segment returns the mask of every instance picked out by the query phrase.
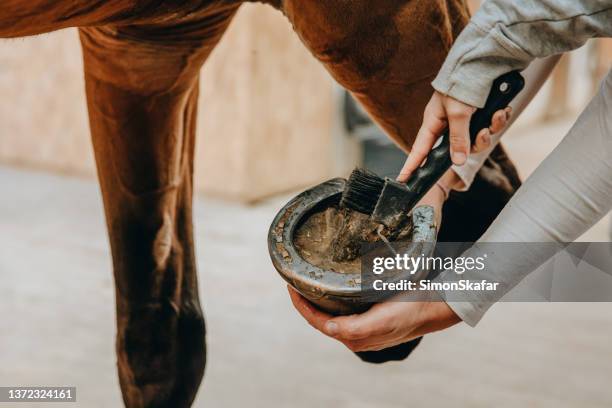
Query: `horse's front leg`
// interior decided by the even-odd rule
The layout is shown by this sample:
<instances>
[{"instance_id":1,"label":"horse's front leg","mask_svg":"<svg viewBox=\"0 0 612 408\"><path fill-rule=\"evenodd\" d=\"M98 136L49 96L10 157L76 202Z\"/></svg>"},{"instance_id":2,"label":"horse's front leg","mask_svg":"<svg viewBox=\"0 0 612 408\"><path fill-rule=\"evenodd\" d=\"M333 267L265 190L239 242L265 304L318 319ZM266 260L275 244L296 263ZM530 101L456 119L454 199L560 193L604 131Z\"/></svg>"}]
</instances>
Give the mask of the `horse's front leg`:
<instances>
[{"instance_id":1,"label":"horse's front leg","mask_svg":"<svg viewBox=\"0 0 612 408\"><path fill-rule=\"evenodd\" d=\"M86 84L92 138L112 251L116 289L117 338L116 344L120 382L125 403L129 407L187 407L192 403L202 378L205 364L205 325L199 301L192 227L192 176L199 69L234 13L228 10L208 31L207 39L195 41L193 36L182 42L178 38L166 45L148 29L106 27L82 29Z\"/></svg>"}]
</instances>

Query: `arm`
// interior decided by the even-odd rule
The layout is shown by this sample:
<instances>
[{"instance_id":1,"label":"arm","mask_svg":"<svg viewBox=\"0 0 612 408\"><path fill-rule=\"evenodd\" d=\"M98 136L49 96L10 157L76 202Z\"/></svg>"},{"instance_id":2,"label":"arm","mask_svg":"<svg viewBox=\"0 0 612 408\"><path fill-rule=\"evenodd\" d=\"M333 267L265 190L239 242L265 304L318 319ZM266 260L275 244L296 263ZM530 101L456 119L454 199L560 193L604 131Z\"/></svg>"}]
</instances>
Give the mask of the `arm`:
<instances>
[{"instance_id":1,"label":"arm","mask_svg":"<svg viewBox=\"0 0 612 408\"><path fill-rule=\"evenodd\" d=\"M461 166L466 162L470 144L468 132L470 118L475 108L483 106L493 81L497 77L512 70L525 68L536 58L554 55L576 48L592 37L612 36L612 6L609 2L578 0L544 0L536 2L520 1L489 0L476 14L453 46L437 77L432 84L436 90L426 109L423 124L416 139L412 153L402 171L402 179L406 177L420 165L433 145L440 131L448 124L450 129L451 151L454 164ZM484 129L478 136L477 146L491 144L490 137Z\"/></svg>"},{"instance_id":2,"label":"arm","mask_svg":"<svg viewBox=\"0 0 612 408\"><path fill-rule=\"evenodd\" d=\"M478 172L493 150L499 143L506 132L514 122L531 102L540 90L560 59L562 55L556 55L536 61L526 69L523 73L526 83L525 88L510 105L512 109L512 115L507 121L503 116L493 123L489 129L490 133L490 142L477 151L473 151L468 157L464 165L453 165L451 169L436 186L443 188L446 192L452 189L459 191L467 191L471 186ZM402 182L406 177L403 175L409 171L405 168L399 178ZM424 204L432 204L428 202Z\"/></svg>"},{"instance_id":3,"label":"arm","mask_svg":"<svg viewBox=\"0 0 612 408\"><path fill-rule=\"evenodd\" d=\"M464 143L468 138L465 130L474 107L482 104L494 78L513 69L524 68L535 58L553 54L578 47L591 37L610 35L612 17L610 4L590 2L588 10L585 2L543 1L528 7L521 8L521 3L515 2L504 9L498 5L503 1L491 0L479 12L458 40L434 83L438 93L437 116L426 113L421 133L431 133L432 124L441 119L449 121L451 130L451 140L465 152L469 146ZM491 242L561 242L574 240L609 210L608 198L612 192L609 181L611 171L604 154L610 152L610 143L602 124L609 128L604 107L609 104L610 82L609 77L600 94L591 104L570 134L512 200L481 240ZM516 285L525 275L547 259L548 253L530 253L521 269L500 259L488 261L496 268L486 272L509 289ZM491 300L471 301L449 303L456 314L469 324L476 324L491 304ZM429 152L429 140L422 136L417 138L414 151ZM403 173L409 173L420 164L420 157L413 157L408 160ZM578 161L588 164L593 171L579 170L567 165ZM478 166L480 160L473 160L472 166ZM594 140L585 141L585 135L591 136Z\"/></svg>"},{"instance_id":4,"label":"arm","mask_svg":"<svg viewBox=\"0 0 612 408\"><path fill-rule=\"evenodd\" d=\"M612 71L604 81L600 91L581 115L566 137L538 168L519 190L479 242L505 242L524 243L524 245L514 245L501 253L488 253L487 269L480 273L470 274L469 279L486 279L502 283L505 292L510 290L552 255L550 247L528 244L540 242L561 243L573 242L612 209L612 163L610 159L612 152L612 118L609 111L612 106ZM448 304L461 319L472 326L476 324L496 299L470 295L469 299L459 299L457 294L453 294ZM463 256L479 256L481 250L477 245ZM447 273L440 278L446 282L455 279L457 274Z\"/></svg>"},{"instance_id":5,"label":"arm","mask_svg":"<svg viewBox=\"0 0 612 408\"><path fill-rule=\"evenodd\" d=\"M569 51L580 47L590 38L612 36L612 6L609 1L579 0L550 0L526 1L488 0L478 11L456 41L436 78L432 84L437 91L475 107L483 106L494 79L503 74L516 69L525 69L535 58L541 58Z\"/></svg>"},{"instance_id":6,"label":"arm","mask_svg":"<svg viewBox=\"0 0 612 408\"><path fill-rule=\"evenodd\" d=\"M508 242L525 243L524 247L514 246L513 253L504 250L504 254L488 253L487 268L482 276L470 273L469 279L486 279L500 282L509 290L550 256L550 247L537 246L535 251L529 242L572 242L612 209L612 164L609 159L612 154L612 117L608 114L612 103L612 70L600 91L562 142L527 181L479 242ZM295 292L290 290L293 303L308 322L323 333L340 341L353 351L377 350L407 341L422 335L447 328L462 320L472 326L477 324L494 300L483 297L458 298L459 292L452 295L452 301L391 302L379 303L363 314L349 316L333 317L316 309ZM477 245L462 256L478 257L480 249ZM447 283L458 275L448 272L441 278ZM568 163L582 163L569 167Z\"/></svg>"}]
</instances>

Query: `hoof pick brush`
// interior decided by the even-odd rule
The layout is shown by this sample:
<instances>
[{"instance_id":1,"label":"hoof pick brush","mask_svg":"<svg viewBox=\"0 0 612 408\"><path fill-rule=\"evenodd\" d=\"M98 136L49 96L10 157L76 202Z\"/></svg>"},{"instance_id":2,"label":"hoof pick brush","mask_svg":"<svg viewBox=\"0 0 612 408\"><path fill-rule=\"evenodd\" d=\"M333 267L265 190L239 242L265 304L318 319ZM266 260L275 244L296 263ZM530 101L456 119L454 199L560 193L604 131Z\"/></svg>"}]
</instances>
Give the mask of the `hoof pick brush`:
<instances>
[{"instance_id":1,"label":"hoof pick brush","mask_svg":"<svg viewBox=\"0 0 612 408\"><path fill-rule=\"evenodd\" d=\"M450 153L450 138L448 128L442 132L441 141L428 155L424 164L413 173L405 184L401 183L389 178L384 179L373 173L364 169L355 169L350 176L341 199L341 207L348 208L371 216L372 220L388 227L396 225L403 215L407 214L452 165ZM490 126L494 113L505 108L524 87L524 79L517 70L498 77L494 82L484 107L476 111L472 116L470 123L470 143L474 144L479 131Z\"/></svg>"}]
</instances>

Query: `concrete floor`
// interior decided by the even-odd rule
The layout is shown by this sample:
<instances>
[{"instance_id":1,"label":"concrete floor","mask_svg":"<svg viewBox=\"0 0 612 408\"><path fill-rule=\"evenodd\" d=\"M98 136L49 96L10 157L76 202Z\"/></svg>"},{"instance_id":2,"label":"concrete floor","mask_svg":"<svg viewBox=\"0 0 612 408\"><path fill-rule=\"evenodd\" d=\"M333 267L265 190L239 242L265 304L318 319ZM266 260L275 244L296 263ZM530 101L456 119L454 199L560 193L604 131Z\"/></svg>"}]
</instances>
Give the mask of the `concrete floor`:
<instances>
[{"instance_id":1,"label":"concrete floor","mask_svg":"<svg viewBox=\"0 0 612 408\"><path fill-rule=\"evenodd\" d=\"M208 199L196 201L195 212L201 292L208 324L209 364L195 407L381 407L592 407L612 407L612 390L609 385L612 362L612 315L609 304L502 304L495 306L476 329L462 325L428 337L408 361L378 366L362 364L341 345L315 332L291 309L284 285L269 261L266 248L267 226L287 196L251 208ZM0 167L0 332L1 367L0 382L1 386L76 385L78 403L65 406L114 407L122 406L114 364L114 312L111 264L97 185L90 181ZM555 144L556 138L540 139L536 129L525 133L518 128L510 144L524 175L532 171L538 159ZM607 225L604 221L585 236L586 240L607 240ZM545 133L560 136L569 123L558 123ZM533 140L541 146L534 157Z\"/></svg>"}]
</instances>

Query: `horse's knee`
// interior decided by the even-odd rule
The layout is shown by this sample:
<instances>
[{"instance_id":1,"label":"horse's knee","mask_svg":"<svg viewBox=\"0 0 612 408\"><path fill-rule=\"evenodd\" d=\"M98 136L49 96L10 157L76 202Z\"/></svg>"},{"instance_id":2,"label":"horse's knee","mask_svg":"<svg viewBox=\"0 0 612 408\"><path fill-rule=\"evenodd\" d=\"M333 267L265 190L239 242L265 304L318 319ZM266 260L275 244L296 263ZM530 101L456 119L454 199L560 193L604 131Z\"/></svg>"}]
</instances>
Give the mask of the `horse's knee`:
<instances>
[{"instance_id":1,"label":"horse's knee","mask_svg":"<svg viewBox=\"0 0 612 408\"><path fill-rule=\"evenodd\" d=\"M82 28L79 30L83 53L84 65L86 76L93 80L105 83L125 93L127 97L131 96L135 98L145 95L149 96L184 90L194 81L200 68L191 57L197 50L187 47L178 46L174 49L170 49L164 44L146 40L145 36L140 37L127 35L122 27L108 26Z\"/></svg>"},{"instance_id":2,"label":"horse's knee","mask_svg":"<svg viewBox=\"0 0 612 408\"><path fill-rule=\"evenodd\" d=\"M86 73L94 78L137 95L152 95L182 92L190 88L198 76L202 65L214 48L227 28L239 5L237 3L218 6L202 7L187 15L180 16L162 23L108 25L80 28L80 37L84 53L84 62ZM186 14L193 6L178 6L175 14Z\"/></svg>"}]
</instances>

